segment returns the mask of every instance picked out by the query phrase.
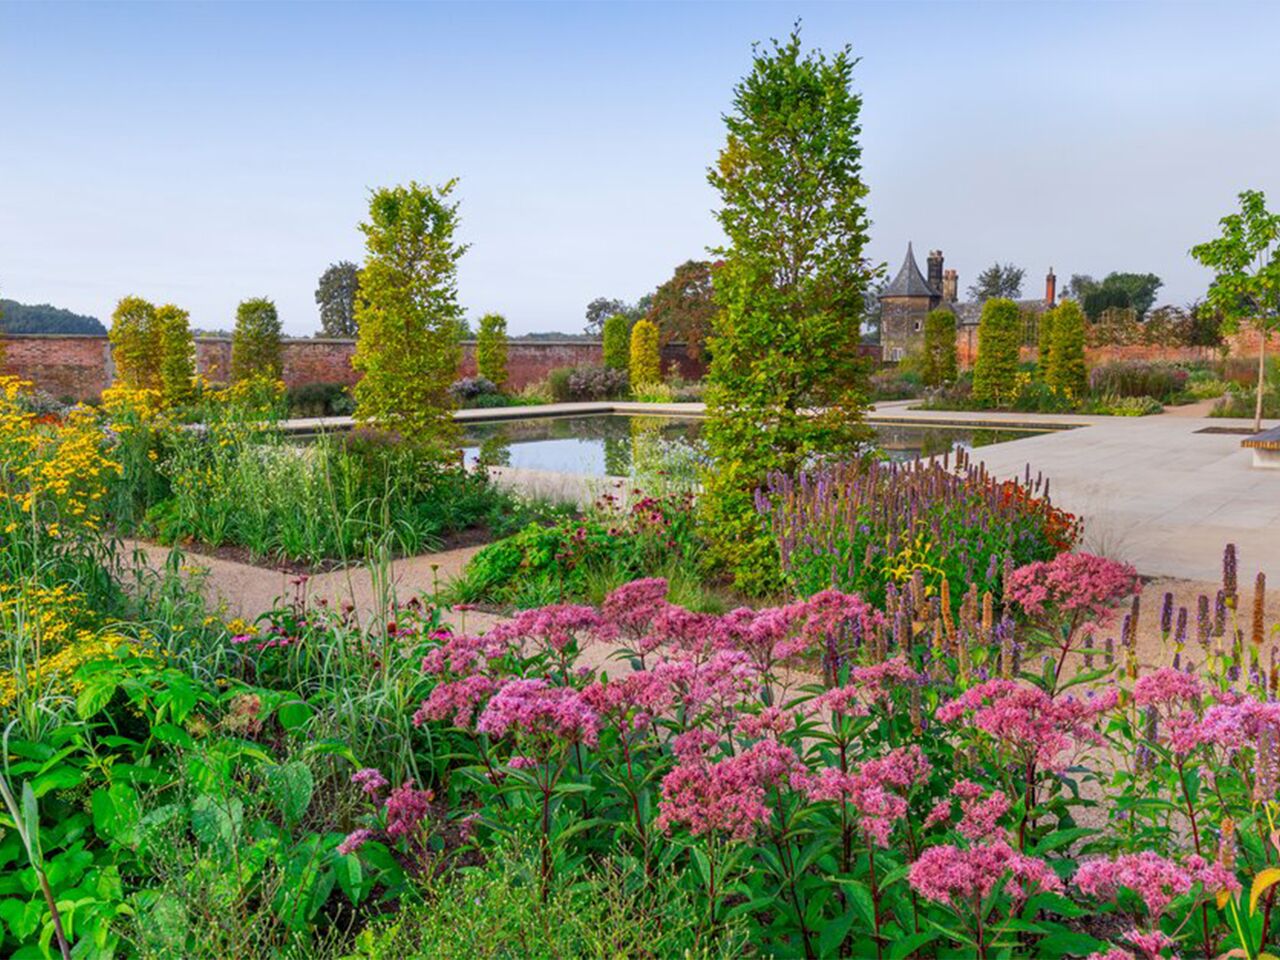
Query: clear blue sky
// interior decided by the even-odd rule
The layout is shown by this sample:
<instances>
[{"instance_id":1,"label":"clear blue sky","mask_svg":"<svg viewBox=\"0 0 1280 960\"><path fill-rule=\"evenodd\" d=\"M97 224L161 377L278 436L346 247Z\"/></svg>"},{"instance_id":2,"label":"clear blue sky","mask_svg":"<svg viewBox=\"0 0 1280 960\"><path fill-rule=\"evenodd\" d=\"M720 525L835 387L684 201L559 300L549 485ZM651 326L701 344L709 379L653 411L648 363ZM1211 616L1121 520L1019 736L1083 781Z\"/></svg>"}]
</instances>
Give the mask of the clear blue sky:
<instances>
[{"instance_id":1,"label":"clear blue sky","mask_svg":"<svg viewBox=\"0 0 1280 960\"><path fill-rule=\"evenodd\" d=\"M749 68L752 41L783 35L800 15L806 42L831 50L848 42L863 59L856 83L865 96L863 144L873 226L870 254L896 268L908 239L921 251L941 246L964 286L997 257L1027 267L1027 295L1038 292L1045 272L1153 271L1167 279L1162 298L1180 303L1202 292L1206 277L1185 251L1211 234L1241 188L1263 188L1280 207L1280 4L1001 3L877 4L287 4L19 4L0 1L0 294L27 302L50 302L105 318L126 292L186 306L199 327L229 327L240 298L274 297L289 333L310 334L318 325L312 290L328 262L362 257L358 223L371 186L461 177L463 234L472 247L460 266L460 297L473 318L491 309L507 314L513 332L580 329L584 304L597 295L637 298L719 239L704 171L718 148L733 83Z\"/></svg>"}]
</instances>

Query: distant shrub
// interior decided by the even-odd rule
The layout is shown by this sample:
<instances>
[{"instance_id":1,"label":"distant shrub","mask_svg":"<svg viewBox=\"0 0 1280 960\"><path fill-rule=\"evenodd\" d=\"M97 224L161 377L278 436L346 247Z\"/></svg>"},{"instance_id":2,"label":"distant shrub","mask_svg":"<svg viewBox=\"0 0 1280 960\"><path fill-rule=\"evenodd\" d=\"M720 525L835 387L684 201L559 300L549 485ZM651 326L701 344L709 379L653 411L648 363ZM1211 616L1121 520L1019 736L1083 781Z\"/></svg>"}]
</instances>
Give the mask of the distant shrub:
<instances>
[{"instance_id":1,"label":"distant shrub","mask_svg":"<svg viewBox=\"0 0 1280 960\"><path fill-rule=\"evenodd\" d=\"M869 379L872 399L877 401L884 400L914 399L924 395L924 386L920 375L899 368L887 368L872 375Z\"/></svg>"},{"instance_id":2,"label":"distant shrub","mask_svg":"<svg viewBox=\"0 0 1280 960\"><path fill-rule=\"evenodd\" d=\"M457 402L462 403L483 395L499 393L499 387L491 380L483 376L475 377L463 377L453 382L449 388L449 392Z\"/></svg>"},{"instance_id":3,"label":"distant shrub","mask_svg":"<svg viewBox=\"0 0 1280 960\"><path fill-rule=\"evenodd\" d=\"M546 379L527 384L516 394L520 404L532 405L547 404L553 402L554 398L549 381Z\"/></svg>"},{"instance_id":4,"label":"distant shrub","mask_svg":"<svg viewBox=\"0 0 1280 960\"><path fill-rule=\"evenodd\" d=\"M194 339L190 328L188 312L172 304L166 304L156 309L155 318L159 333L160 347L160 387L165 404L169 406L180 406L188 403L194 398L195 352Z\"/></svg>"},{"instance_id":5,"label":"distant shrub","mask_svg":"<svg viewBox=\"0 0 1280 960\"><path fill-rule=\"evenodd\" d=\"M629 371L631 383L639 385L661 382L661 364L659 334L656 325L647 320L639 320L631 330Z\"/></svg>"},{"instance_id":6,"label":"distant shrub","mask_svg":"<svg viewBox=\"0 0 1280 960\"><path fill-rule=\"evenodd\" d=\"M705 387L701 381L694 381L673 386L675 402L702 402L704 398Z\"/></svg>"},{"instance_id":7,"label":"distant shrub","mask_svg":"<svg viewBox=\"0 0 1280 960\"><path fill-rule=\"evenodd\" d=\"M667 384L660 382L637 385L633 390L633 399L639 402L648 403L669 403L675 400L676 392L674 388Z\"/></svg>"},{"instance_id":8,"label":"distant shrub","mask_svg":"<svg viewBox=\"0 0 1280 960\"><path fill-rule=\"evenodd\" d=\"M553 402L566 402L570 400L569 379L575 368L569 367L551 369L547 377L547 386Z\"/></svg>"},{"instance_id":9,"label":"distant shrub","mask_svg":"<svg viewBox=\"0 0 1280 960\"><path fill-rule=\"evenodd\" d=\"M1136 417L1163 413L1163 405L1153 397L1147 396L1134 397L1106 396L1091 401L1085 405L1081 412L1099 415Z\"/></svg>"},{"instance_id":10,"label":"distant shrub","mask_svg":"<svg viewBox=\"0 0 1280 960\"><path fill-rule=\"evenodd\" d=\"M1188 381L1187 392L1194 400L1203 400L1221 397L1227 392L1228 383L1214 377L1210 377Z\"/></svg>"},{"instance_id":11,"label":"distant shrub","mask_svg":"<svg viewBox=\"0 0 1280 960\"><path fill-rule=\"evenodd\" d=\"M504 388L508 379L508 350L507 321L499 314L487 314L480 319L476 348L476 362L479 375L494 384L499 392Z\"/></svg>"},{"instance_id":12,"label":"distant shrub","mask_svg":"<svg viewBox=\"0 0 1280 960\"><path fill-rule=\"evenodd\" d=\"M607 368L627 370L629 361L629 321L623 314L615 314L605 321L603 331L603 364Z\"/></svg>"},{"instance_id":13,"label":"distant shrub","mask_svg":"<svg viewBox=\"0 0 1280 960\"><path fill-rule=\"evenodd\" d=\"M1007 405L1014 396L1019 357L1019 349L1022 337L1022 318L1017 306L1013 301L1003 298L991 298L984 304L979 325L978 338L978 354L974 370L973 397L977 403L998 406Z\"/></svg>"},{"instance_id":14,"label":"distant shrub","mask_svg":"<svg viewBox=\"0 0 1280 960\"><path fill-rule=\"evenodd\" d=\"M569 401L593 401L618 398L626 394L628 387L628 379L626 371L602 367L583 366L575 368L569 374L567 387Z\"/></svg>"},{"instance_id":15,"label":"distant shrub","mask_svg":"<svg viewBox=\"0 0 1280 960\"><path fill-rule=\"evenodd\" d=\"M354 400L346 386L338 383L311 383L287 389L286 398L290 416L300 418L330 416L347 416L354 412Z\"/></svg>"},{"instance_id":16,"label":"distant shrub","mask_svg":"<svg viewBox=\"0 0 1280 960\"><path fill-rule=\"evenodd\" d=\"M1095 395L1121 397L1152 397L1162 402L1168 402L1184 390L1189 376L1186 370L1165 362L1133 361L1116 361L1095 366L1089 374L1089 388Z\"/></svg>"}]
</instances>

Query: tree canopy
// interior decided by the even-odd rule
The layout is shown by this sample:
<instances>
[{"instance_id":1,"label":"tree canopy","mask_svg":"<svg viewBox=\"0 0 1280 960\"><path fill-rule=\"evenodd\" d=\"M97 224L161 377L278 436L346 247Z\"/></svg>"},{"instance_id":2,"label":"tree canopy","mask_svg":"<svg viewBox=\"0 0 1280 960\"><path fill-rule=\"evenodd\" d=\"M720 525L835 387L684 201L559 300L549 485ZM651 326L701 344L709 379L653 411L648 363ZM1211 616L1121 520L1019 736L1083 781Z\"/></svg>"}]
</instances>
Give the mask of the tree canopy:
<instances>
[{"instance_id":1,"label":"tree canopy","mask_svg":"<svg viewBox=\"0 0 1280 960\"><path fill-rule=\"evenodd\" d=\"M851 89L855 59L847 46L832 57L802 50L798 30L785 40L757 50L750 73L735 87L731 110L725 117L726 141L707 179L720 194L721 206L716 215L729 243L714 252L722 259L714 271L715 312L711 339L706 439L716 468L706 473L700 506L714 560L731 569L740 586L761 591L777 576L776 555L754 509L753 494L773 471L794 472L818 456L857 456L870 437L860 415L865 401L865 366L857 351L863 295L874 274L864 255L868 227L859 138L861 97Z\"/></svg>"},{"instance_id":2,"label":"tree canopy","mask_svg":"<svg viewBox=\"0 0 1280 960\"><path fill-rule=\"evenodd\" d=\"M971 299L981 303L994 298L1018 299L1021 295L1021 291L1025 273L1024 269L1011 263L1003 264L996 262L980 273L974 283L967 288Z\"/></svg>"},{"instance_id":3,"label":"tree canopy","mask_svg":"<svg viewBox=\"0 0 1280 960\"><path fill-rule=\"evenodd\" d=\"M95 317L80 314L47 304L29 305L9 299L0 299L0 331L11 334L68 334L105 335L108 329Z\"/></svg>"},{"instance_id":4,"label":"tree canopy","mask_svg":"<svg viewBox=\"0 0 1280 960\"><path fill-rule=\"evenodd\" d=\"M713 296L711 263L704 261L689 260L676 267L673 276L659 287L654 293L645 318L657 327L662 344L683 342L690 357L700 357L717 308Z\"/></svg>"},{"instance_id":5,"label":"tree canopy","mask_svg":"<svg viewBox=\"0 0 1280 960\"><path fill-rule=\"evenodd\" d=\"M321 331L324 336L339 338L354 338L357 333L355 314L359 288L358 267L354 263L344 260L329 266L319 278L315 299L320 311Z\"/></svg>"}]
</instances>

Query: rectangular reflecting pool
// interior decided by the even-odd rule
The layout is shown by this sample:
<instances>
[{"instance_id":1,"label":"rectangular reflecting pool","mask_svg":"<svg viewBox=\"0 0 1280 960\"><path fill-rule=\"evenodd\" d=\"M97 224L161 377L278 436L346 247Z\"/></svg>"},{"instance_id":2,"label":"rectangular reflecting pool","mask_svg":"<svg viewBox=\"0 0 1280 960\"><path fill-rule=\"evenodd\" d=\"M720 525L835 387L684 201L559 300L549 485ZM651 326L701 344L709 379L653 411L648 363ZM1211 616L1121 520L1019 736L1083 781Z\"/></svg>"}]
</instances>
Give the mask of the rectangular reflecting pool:
<instances>
[{"instance_id":1,"label":"rectangular reflecting pool","mask_svg":"<svg viewBox=\"0 0 1280 960\"><path fill-rule=\"evenodd\" d=\"M597 414L586 416L498 420L462 423L464 454L467 462L594 476L626 477L647 471L692 470L706 457L700 437L703 419L629 414ZM958 447L969 449L1038 435L1048 431L884 424L872 424L880 446L892 460L907 460L936 455Z\"/></svg>"}]
</instances>

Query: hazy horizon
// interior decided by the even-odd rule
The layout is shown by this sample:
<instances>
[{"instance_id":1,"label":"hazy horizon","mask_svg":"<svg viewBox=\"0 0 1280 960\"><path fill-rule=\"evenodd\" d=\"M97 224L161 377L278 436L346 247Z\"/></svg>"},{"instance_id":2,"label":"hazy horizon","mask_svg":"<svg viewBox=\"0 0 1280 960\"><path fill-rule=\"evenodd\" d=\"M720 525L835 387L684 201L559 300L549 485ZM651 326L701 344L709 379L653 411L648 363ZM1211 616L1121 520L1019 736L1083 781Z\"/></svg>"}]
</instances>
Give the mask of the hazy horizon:
<instances>
[{"instance_id":1,"label":"hazy horizon","mask_svg":"<svg viewBox=\"0 0 1280 960\"><path fill-rule=\"evenodd\" d=\"M1071 273L1154 272L1166 280L1157 302L1183 303L1203 293L1208 275L1186 255L1192 245L1212 236L1242 188L1262 189L1280 206L1280 67L1274 55L1280 8L1266 4L892 4L44 5L0 3L0 293L0 297L59 306L107 320L117 298L132 293L185 306L197 328L230 328L238 301L257 295L275 299L288 335L309 335L320 325L312 291L328 263L363 258L358 224L373 186L459 177L463 240L473 245L460 266L460 298L473 320L489 310L506 314L512 332L581 331L586 303L597 295L635 300L720 240L705 172L720 146L733 85L751 66L751 43L785 35L799 16L806 45L832 52L847 43L861 59L854 82L864 99L862 144L872 226L869 255L895 271L910 240L922 267L927 250L941 247L963 290L995 259L1025 267L1024 296L1036 296L1051 265L1063 287Z\"/></svg>"}]
</instances>

